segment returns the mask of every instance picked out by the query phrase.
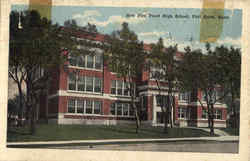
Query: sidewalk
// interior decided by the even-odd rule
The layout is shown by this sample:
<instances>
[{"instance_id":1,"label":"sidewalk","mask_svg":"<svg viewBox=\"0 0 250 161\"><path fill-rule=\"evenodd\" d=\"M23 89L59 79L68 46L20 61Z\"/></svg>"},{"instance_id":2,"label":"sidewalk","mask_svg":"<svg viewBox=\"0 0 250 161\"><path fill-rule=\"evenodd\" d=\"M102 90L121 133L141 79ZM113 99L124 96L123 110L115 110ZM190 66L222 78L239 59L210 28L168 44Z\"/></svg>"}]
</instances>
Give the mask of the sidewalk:
<instances>
[{"instance_id":1,"label":"sidewalk","mask_svg":"<svg viewBox=\"0 0 250 161\"><path fill-rule=\"evenodd\" d=\"M98 140L81 140L63 141L48 141L30 142L13 142L7 143L7 146L18 145L54 145L73 144L78 144L83 143L87 144L100 143L105 144L105 143L109 144L116 143L127 143L125 142L133 143L146 142L144 143L151 142L160 142L160 141L164 142L168 142L189 141L209 141L228 142L239 141L239 136L219 136L217 137L196 137L180 138L154 139L116 139Z\"/></svg>"}]
</instances>

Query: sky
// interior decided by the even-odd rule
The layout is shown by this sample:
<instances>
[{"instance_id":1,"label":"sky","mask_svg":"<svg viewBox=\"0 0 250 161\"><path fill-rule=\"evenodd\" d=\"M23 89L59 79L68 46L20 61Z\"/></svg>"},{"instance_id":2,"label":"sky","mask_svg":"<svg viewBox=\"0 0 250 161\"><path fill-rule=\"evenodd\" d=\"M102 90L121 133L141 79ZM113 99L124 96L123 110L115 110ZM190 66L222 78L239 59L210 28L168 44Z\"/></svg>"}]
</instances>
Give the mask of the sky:
<instances>
[{"instance_id":1,"label":"sky","mask_svg":"<svg viewBox=\"0 0 250 161\"><path fill-rule=\"evenodd\" d=\"M88 22L96 25L99 32L105 34L110 34L112 31L121 29L121 24L124 22L128 22L130 29L134 31L138 36L139 39L145 43L156 43L161 36L163 38L165 46L178 44L178 50L183 51L186 46L189 46L193 49L205 49L205 44L200 42L200 23L201 19L197 18L192 18L192 15L200 15L201 11L200 9L196 9L154 8L122 7L109 7L63 6L52 6L52 22L62 25L67 19L75 19L78 25L85 26ZM242 21L242 10L235 9L233 10L224 10L224 16L229 17L223 20L223 30L216 42L212 44L212 47L221 45L232 46L239 48L241 47ZM28 6L12 6L12 10L16 10L20 11L26 9ZM175 14L184 16L188 14L189 18L175 18ZM163 13L168 16L172 14L173 18L162 17ZM149 15L160 15L160 17L154 17ZM146 15L146 17L139 17L139 15ZM134 14L134 18L130 16Z\"/></svg>"}]
</instances>

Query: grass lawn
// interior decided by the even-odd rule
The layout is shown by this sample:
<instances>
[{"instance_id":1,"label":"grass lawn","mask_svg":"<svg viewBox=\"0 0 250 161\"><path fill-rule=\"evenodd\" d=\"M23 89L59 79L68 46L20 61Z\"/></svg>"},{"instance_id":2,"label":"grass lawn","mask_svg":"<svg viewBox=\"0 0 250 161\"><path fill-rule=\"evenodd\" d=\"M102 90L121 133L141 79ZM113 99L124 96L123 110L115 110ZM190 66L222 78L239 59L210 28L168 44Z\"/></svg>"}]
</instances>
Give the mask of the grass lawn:
<instances>
[{"instance_id":1,"label":"grass lawn","mask_svg":"<svg viewBox=\"0 0 250 161\"><path fill-rule=\"evenodd\" d=\"M235 136L239 136L239 129L231 128L223 128L219 129L229 134L230 135Z\"/></svg>"},{"instance_id":2,"label":"grass lawn","mask_svg":"<svg viewBox=\"0 0 250 161\"><path fill-rule=\"evenodd\" d=\"M59 125L51 124L47 125L45 124L37 125L37 130L35 135L28 135L28 129L23 128L21 129L13 128L8 130L7 139L8 142L33 141L56 141L79 140L87 140L110 139L121 139L152 138L156 139L157 138L171 138L192 137L200 137L209 136L209 133L202 130L197 129L185 128L169 128L169 133L164 135L162 127L141 127L139 134L135 134L135 126L129 125L106 126L100 125Z\"/></svg>"}]
</instances>

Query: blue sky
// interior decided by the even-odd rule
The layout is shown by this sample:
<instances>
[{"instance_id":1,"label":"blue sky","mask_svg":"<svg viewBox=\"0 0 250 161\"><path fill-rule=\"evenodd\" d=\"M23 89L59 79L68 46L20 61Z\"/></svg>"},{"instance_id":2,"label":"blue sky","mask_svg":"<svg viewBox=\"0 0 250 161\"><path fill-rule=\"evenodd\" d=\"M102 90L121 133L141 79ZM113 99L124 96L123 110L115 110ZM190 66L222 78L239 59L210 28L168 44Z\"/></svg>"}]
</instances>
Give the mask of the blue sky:
<instances>
[{"instance_id":1,"label":"blue sky","mask_svg":"<svg viewBox=\"0 0 250 161\"><path fill-rule=\"evenodd\" d=\"M147 43L157 42L160 37L162 37L166 46L178 44L178 48L181 52L188 45L192 47L192 49L204 49L204 43L199 43L200 35L200 19L196 19L192 18L192 15L199 15L201 11L200 9L190 9L156 8L136 8L106 7L94 7L72 6L52 6L52 19L53 23L58 23L63 26L64 21L70 19L75 19L79 25L84 26L89 22L96 25L100 33L106 34L110 34L112 31L120 29L122 22L128 22L130 29L134 31L138 35L139 39ZM228 19L224 19L223 26L223 31L215 44L211 46L221 45L241 47L240 38L241 40L242 26L242 10L234 10L225 10L224 15L229 17ZM155 15L162 14L171 15L187 15L190 17L181 19L173 18L165 18L161 17L157 18L153 18L149 16L150 14ZM11 10L22 10L26 8L25 6L13 6ZM136 17L127 17L127 14L134 14ZM138 14L146 15L146 17L138 17Z\"/></svg>"}]
</instances>

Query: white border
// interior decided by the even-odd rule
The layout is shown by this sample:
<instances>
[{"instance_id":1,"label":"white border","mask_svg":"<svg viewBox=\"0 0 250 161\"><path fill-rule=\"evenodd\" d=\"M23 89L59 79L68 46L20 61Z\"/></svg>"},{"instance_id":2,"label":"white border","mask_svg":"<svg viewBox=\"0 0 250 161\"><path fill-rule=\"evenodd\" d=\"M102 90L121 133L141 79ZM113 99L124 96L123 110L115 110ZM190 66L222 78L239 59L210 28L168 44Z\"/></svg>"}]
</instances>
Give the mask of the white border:
<instances>
[{"instance_id":1,"label":"white border","mask_svg":"<svg viewBox=\"0 0 250 161\"><path fill-rule=\"evenodd\" d=\"M0 46L1 51L0 54L0 71L1 75L0 80L0 100L1 104L0 111L0 129L2 133L0 139L0 160L56 160L60 161L77 160L89 160L93 161L98 160L102 161L133 160L137 161L141 160L146 161L159 160L157 161L170 160L179 160L183 161L188 160L196 161L200 160L205 161L218 161L216 160L234 161L238 160L243 161L247 161L249 148L248 146L250 137L248 133L248 128L250 123L248 120L249 114L248 110L250 101L248 101L249 91L250 93L248 72L250 59L247 55L249 51L248 39L250 22L249 19L249 13L250 5L249 1L243 0L227 0L224 7L229 9L238 8L243 8L243 29L242 38L244 42L242 46L243 55L242 58L242 70L241 107L241 113L240 144L240 153L238 154L199 153L169 152L149 152L105 151L96 151L66 150L34 149L23 149L5 148L6 144L6 126L7 122L6 118L7 112L7 88L8 80L7 82L8 48L9 30L8 26L9 22L9 13L11 4L28 4L29 0L0 0L0 14L1 18L0 25L0 37L1 41ZM81 5L90 6L99 6L134 7L132 6L141 7L154 7L177 8L202 8L202 0L139 0L135 3L134 0L87 0L89 1L81 0L54 0L52 5L73 5L77 6ZM220 0L212 0L216 2Z\"/></svg>"}]
</instances>

